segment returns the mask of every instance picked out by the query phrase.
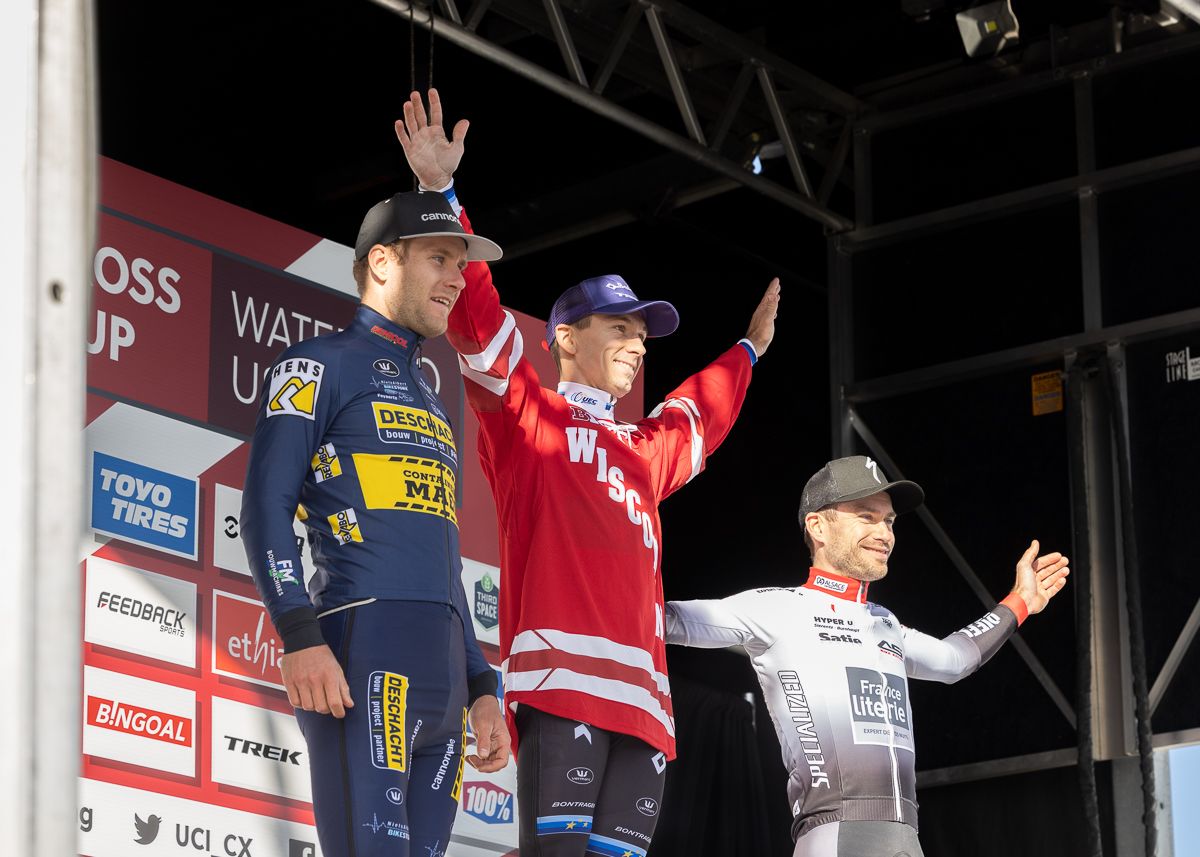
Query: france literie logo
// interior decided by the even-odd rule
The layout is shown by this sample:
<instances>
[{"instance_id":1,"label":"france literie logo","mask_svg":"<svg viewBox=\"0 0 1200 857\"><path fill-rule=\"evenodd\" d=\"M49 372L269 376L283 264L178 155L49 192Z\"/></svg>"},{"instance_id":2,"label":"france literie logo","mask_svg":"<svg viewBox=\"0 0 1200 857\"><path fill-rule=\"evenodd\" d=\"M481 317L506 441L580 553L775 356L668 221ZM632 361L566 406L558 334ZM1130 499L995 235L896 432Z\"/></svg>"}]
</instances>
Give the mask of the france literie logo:
<instances>
[{"instance_id":1,"label":"france literie logo","mask_svg":"<svg viewBox=\"0 0 1200 857\"><path fill-rule=\"evenodd\" d=\"M325 368L322 363L312 360L293 358L278 363L271 372L266 417L285 415L299 416L310 420L315 420L315 409Z\"/></svg>"}]
</instances>

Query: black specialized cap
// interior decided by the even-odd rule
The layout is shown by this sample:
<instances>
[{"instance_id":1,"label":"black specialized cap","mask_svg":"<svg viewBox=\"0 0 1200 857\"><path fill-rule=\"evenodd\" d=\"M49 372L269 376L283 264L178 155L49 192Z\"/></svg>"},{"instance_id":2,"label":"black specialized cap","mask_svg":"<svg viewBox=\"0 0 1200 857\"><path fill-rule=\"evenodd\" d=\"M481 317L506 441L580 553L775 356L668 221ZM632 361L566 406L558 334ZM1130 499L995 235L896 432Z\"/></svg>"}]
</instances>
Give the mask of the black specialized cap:
<instances>
[{"instance_id":1,"label":"black specialized cap","mask_svg":"<svg viewBox=\"0 0 1200 857\"><path fill-rule=\"evenodd\" d=\"M925 493L916 483L905 480L888 482L873 459L865 456L852 456L830 461L808 480L803 490L800 511L801 524L807 514L836 503L863 498L884 491L889 494L896 515L913 510L923 503Z\"/></svg>"},{"instance_id":2,"label":"black specialized cap","mask_svg":"<svg viewBox=\"0 0 1200 857\"><path fill-rule=\"evenodd\" d=\"M361 225L355 245L355 260L362 260L375 244L387 245L403 238L453 236L466 241L468 261L494 261L501 258L502 250L496 243L477 235L466 232L447 199L441 193L411 191L399 193L374 205L368 212Z\"/></svg>"}]
</instances>

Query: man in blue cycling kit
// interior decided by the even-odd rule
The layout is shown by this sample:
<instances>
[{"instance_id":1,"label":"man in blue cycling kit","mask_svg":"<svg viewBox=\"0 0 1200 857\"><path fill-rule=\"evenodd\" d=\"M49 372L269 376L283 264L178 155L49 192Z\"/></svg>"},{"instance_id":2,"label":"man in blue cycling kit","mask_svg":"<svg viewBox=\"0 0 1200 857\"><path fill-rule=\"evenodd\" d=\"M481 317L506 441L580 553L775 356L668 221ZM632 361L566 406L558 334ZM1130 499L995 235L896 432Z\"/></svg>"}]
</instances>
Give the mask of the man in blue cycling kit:
<instances>
[{"instance_id":1,"label":"man in blue cycling kit","mask_svg":"<svg viewBox=\"0 0 1200 857\"><path fill-rule=\"evenodd\" d=\"M340 332L303 341L284 351L268 374L254 435L243 497L242 534L254 579L284 646L281 675L309 748L314 809L321 846L327 857L424 857L445 852L461 792L465 736L469 721L479 749L466 759L481 771L497 771L508 762L510 739L495 696L497 677L478 649L462 585L456 506L458 453L446 411L419 366L421 340L445 333L448 315L465 283L461 272L469 260L500 258L500 248L486 239L466 234L442 194L400 193L374 206L364 220L356 243L354 273L362 300L351 323ZM306 526L316 572L306 590L292 520L298 516Z\"/></svg>"}]
</instances>

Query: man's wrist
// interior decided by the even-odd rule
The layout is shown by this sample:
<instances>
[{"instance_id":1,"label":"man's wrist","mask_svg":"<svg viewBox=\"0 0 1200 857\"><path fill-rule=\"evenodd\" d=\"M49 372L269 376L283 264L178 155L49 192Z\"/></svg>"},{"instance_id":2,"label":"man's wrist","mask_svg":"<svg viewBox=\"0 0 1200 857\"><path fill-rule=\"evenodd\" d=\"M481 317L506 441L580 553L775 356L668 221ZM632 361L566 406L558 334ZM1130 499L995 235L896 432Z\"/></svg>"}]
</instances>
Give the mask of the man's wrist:
<instances>
[{"instance_id":1,"label":"man's wrist","mask_svg":"<svg viewBox=\"0 0 1200 857\"><path fill-rule=\"evenodd\" d=\"M747 336L737 342L746 349L750 357L752 366L756 364L759 358L759 354L756 346Z\"/></svg>"},{"instance_id":2,"label":"man's wrist","mask_svg":"<svg viewBox=\"0 0 1200 857\"><path fill-rule=\"evenodd\" d=\"M1028 602L1021 594L1018 590L1013 590L999 603L1009 608L1014 614L1017 620L1018 627L1023 623L1030 613Z\"/></svg>"},{"instance_id":3,"label":"man's wrist","mask_svg":"<svg viewBox=\"0 0 1200 857\"><path fill-rule=\"evenodd\" d=\"M427 183L418 176L419 187L422 191L444 193L452 189L454 182L453 175L444 175L444 174Z\"/></svg>"}]
</instances>

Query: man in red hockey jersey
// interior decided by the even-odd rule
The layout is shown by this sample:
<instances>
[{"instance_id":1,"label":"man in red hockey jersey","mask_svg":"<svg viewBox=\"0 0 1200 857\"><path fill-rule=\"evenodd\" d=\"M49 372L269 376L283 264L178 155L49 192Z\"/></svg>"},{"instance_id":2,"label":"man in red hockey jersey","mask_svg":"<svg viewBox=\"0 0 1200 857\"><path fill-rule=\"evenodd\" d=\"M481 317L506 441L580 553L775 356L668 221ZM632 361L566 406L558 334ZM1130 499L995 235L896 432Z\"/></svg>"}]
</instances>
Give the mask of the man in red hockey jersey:
<instances>
[{"instance_id":1,"label":"man in red hockey jersey","mask_svg":"<svg viewBox=\"0 0 1200 857\"><path fill-rule=\"evenodd\" d=\"M677 388L646 418L632 425L615 420L612 406L629 391L644 359L647 338L673 333L679 316L668 302L639 300L624 279L611 274L586 280L566 290L550 312L545 341L561 370L556 392L541 386L512 315L503 309L486 263L470 263L464 270L465 284L450 313L447 336L458 352L468 400L480 421L479 452L497 504L501 543L500 643L508 718L517 746L521 852L526 855L645 855L657 818L666 762L675 756L675 730L664 648L661 531L657 504L698 475L737 417L755 363L772 341L780 287L773 279L751 319L747 336ZM418 93L413 93L396 125L397 135L423 190L443 192L469 231L471 227L452 186L468 124L462 119L446 138L438 93L430 89L430 117Z\"/></svg>"}]
</instances>

